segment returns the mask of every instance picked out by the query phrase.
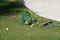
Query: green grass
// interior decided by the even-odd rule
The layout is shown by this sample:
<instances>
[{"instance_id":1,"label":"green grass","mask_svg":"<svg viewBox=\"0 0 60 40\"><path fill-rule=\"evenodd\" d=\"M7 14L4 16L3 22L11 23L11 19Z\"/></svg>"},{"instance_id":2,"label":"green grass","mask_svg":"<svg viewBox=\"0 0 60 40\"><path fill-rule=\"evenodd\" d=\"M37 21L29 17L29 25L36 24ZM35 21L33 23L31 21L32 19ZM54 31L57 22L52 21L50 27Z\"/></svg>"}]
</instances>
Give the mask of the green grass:
<instances>
[{"instance_id":1,"label":"green grass","mask_svg":"<svg viewBox=\"0 0 60 40\"><path fill-rule=\"evenodd\" d=\"M30 25L22 25L22 24L20 24L20 16L21 16L21 14L23 13L23 11L25 8L22 8L22 10L20 10L20 12L18 12L18 13L17 12L14 12L16 14L12 15L11 13L10 15L6 16L5 15L0 16L0 40L60 40L60 27L56 27L56 26L50 26L49 24L48 26L45 26L46 27L42 26L43 23L45 23L46 21L53 21L53 23L58 23L59 24L60 22L57 22L57 21L53 21L54 20L47 19L43 17L41 17L37 15L32 12L32 15L34 16L35 19L37 19L39 21L39 24L38 25L35 23L34 27L31 28ZM6 28L9 28L9 30L7 31ZM28 10L28 9L27 9ZM29 11L30 11L30 10ZM16 13L17 13L17 14Z\"/></svg>"}]
</instances>

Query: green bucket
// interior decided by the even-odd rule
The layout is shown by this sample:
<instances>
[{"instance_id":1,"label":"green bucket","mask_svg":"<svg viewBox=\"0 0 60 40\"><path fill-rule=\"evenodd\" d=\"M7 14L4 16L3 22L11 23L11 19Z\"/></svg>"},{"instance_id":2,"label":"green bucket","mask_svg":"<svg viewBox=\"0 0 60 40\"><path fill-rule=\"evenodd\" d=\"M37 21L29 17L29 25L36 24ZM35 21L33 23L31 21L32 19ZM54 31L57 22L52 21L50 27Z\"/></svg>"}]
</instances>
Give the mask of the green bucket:
<instances>
[{"instance_id":1,"label":"green bucket","mask_svg":"<svg viewBox=\"0 0 60 40\"><path fill-rule=\"evenodd\" d=\"M34 23L34 19L32 15L30 15L32 14L27 11L26 11L24 12L23 12L20 18L20 22L21 24L25 24Z\"/></svg>"}]
</instances>

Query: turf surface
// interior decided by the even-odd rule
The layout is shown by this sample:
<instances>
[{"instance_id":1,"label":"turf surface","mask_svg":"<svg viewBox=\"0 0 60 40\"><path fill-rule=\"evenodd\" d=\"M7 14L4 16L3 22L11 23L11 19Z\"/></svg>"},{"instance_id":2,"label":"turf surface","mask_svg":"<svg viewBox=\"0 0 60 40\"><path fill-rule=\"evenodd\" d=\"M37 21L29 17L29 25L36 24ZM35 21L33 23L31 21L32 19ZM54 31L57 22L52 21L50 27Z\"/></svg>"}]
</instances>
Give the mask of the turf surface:
<instances>
[{"instance_id":1,"label":"turf surface","mask_svg":"<svg viewBox=\"0 0 60 40\"><path fill-rule=\"evenodd\" d=\"M60 40L60 27L48 25L49 26L43 26L41 25L47 21L52 21L54 23L58 23L59 25L60 22L55 21L48 19L47 19L43 17L41 17L37 15L32 12L32 14L34 17L34 18L38 20L39 24L33 23L35 24L34 27L31 28L30 25L24 25L20 24L20 17L23 12L23 11L25 8L26 7L22 8L21 7L19 8L14 8L15 11L16 9L20 11L18 12L14 11L13 13L11 12L12 13L8 12L8 15L2 15L4 14L0 15L0 40ZM9 30L6 30L6 28L9 28ZM21 3L21 5L22 5L22 4ZM27 8L27 10L28 10L28 9ZM29 9L29 11L30 11L30 10Z\"/></svg>"}]
</instances>

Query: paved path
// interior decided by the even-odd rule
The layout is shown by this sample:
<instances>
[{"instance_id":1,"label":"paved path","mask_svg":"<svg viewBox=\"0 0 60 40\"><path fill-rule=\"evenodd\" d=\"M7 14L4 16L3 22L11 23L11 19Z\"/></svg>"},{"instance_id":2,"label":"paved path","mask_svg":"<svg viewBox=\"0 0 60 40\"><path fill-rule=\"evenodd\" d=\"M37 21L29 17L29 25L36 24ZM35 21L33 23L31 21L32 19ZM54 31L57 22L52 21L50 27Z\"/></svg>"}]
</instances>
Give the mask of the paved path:
<instances>
[{"instance_id":1,"label":"paved path","mask_svg":"<svg viewBox=\"0 0 60 40\"><path fill-rule=\"evenodd\" d=\"M60 21L60 0L24 0L25 4L27 7L38 15L44 17L55 20Z\"/></svg>"}]
</instances>

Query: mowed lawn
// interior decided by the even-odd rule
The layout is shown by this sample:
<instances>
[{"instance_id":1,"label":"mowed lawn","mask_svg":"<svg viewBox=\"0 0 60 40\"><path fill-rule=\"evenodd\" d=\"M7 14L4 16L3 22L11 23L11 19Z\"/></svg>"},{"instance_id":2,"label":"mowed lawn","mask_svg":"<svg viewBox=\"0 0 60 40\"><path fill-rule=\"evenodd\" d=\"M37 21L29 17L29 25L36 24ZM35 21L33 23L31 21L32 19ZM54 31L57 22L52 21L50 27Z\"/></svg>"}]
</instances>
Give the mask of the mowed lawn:
<instances>
[{"instance_id":1,"label":"mowed lawn","mask_svg":"<svg viewBox=\"0 0 60 40\"><path fill-rule=\"evenodd\" d=\"M53 23L58 23L59 24L60 22L54 21L53 20L47 19L43 17L38 16L38 15L34 14L33 12L30 13L34 16L34 18L38 20L39 23L38 25L36 23L34 23L35 24L34 27L30 27L30 25L22 25L22 24L20 24L20 17L21 17L21 15L24 11L25 8L21 3L20 7L19 8L14 8L14 11L13 12L9 12L3 15L3 13L2 14L0 14L0 40L60 40L60 27L57 26L51 26L51 25L48 25L48 26L42 26L43 23L47 22L47 21L52 21ZM9 28L9 30L6 30L6 28ZM21 5L23 8L21 8ZM8 14L7 16L6 14ZM16 10L17 9L17 10ZM27 9L28 10L28 9ZM16 10L16 11L15 10ZM30 10L29 11L30 11Z\"/></svg>"}]
</instances>

